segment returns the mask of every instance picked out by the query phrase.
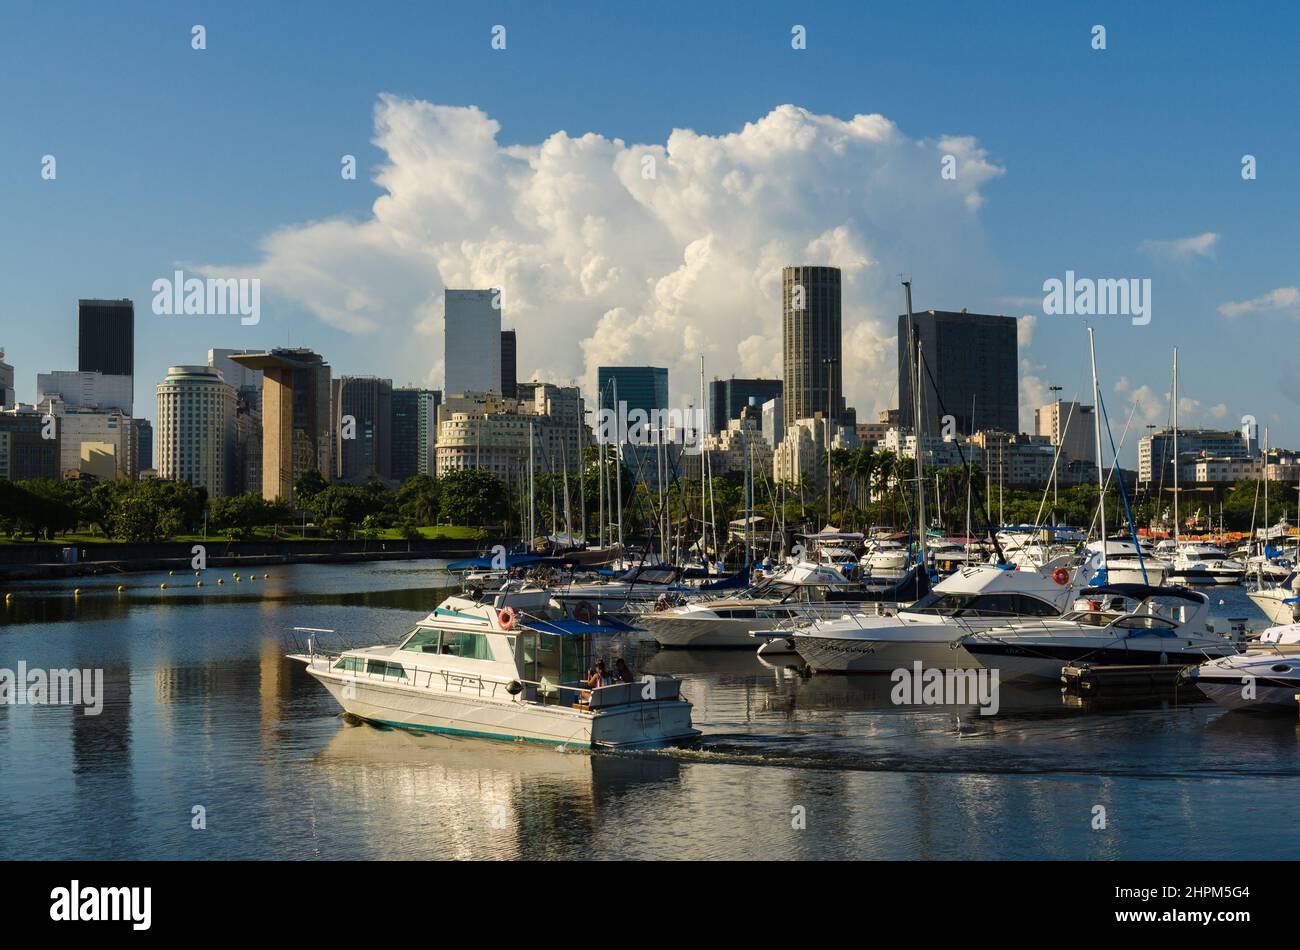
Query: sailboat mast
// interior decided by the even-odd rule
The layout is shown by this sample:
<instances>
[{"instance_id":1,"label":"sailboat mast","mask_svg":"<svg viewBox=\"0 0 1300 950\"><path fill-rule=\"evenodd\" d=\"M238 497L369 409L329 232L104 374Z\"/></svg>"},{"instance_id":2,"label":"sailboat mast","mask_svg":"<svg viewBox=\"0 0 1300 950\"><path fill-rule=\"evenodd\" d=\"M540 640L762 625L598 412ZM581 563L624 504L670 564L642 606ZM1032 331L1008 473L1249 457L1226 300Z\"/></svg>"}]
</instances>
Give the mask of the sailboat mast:
<instances>
[{"instance_id":1,"label":"sailboat mast","mask_svg":"<svg viewBox=\"0 0 1300 950\"><path fill-rule=\"evenodd\" d=\"M905 291L906 310L913 355L913 377L915 452L915 469L917 488L918 561L924 568L926 564L926 521L925 516L922 438L923 426L922 422L921 373L922 345L919 337L915 331L912 312L911 281L902 281Z\"/></svg>"},{"instance_id":2,"label":"sailboat mast","mask_svg":"<svg viewBox=\"0 0 1300 950\"><path fill-rule=\"evenodd\" d=\"M612 390L614 410L620 423L615 427L616 447L616 462L614 476L617 494L618 540L620 558L624 558L624 527L623 523L624 511L622 493L622 452L624 435L622 431L622 413L619 406L617 388L617 377L612 380Z\"/></svg>"},{"instance_id":3,"label":"sailboat mast","mask_svg":"<svg viewBox=\"0 0 1300 950\"><path fill-rule=\"evenodd\" d=\"M1092 382L1094 402L1094 419L1095 451L1097 459L1099 491L1099 534L1101 542L1103 575L1107 572L1108 560L1108 546L1105 523L1105 492L1106 488L1105 469L1103 462L1101 429L1102 425L1102 417L1099 386L1096 367L1094 331L1092 327L1088 327Z\"/></svg>"},{"instance_id":4,"label":"sailboat mast","mask_svg":"<svg viewBox=\"0 0 1300 950\"><path fill-rule=\"evenodd\" d=\"M1177 557L1180 529L1179 502L1179 474L1178 433L1179 414L1178 399L1178 347L1174 346L1174 355L1172 393L1173 429L1173 489L1174 497L1173 504L1174 526L1174 556Z\"/></svg>"}]
</instances>

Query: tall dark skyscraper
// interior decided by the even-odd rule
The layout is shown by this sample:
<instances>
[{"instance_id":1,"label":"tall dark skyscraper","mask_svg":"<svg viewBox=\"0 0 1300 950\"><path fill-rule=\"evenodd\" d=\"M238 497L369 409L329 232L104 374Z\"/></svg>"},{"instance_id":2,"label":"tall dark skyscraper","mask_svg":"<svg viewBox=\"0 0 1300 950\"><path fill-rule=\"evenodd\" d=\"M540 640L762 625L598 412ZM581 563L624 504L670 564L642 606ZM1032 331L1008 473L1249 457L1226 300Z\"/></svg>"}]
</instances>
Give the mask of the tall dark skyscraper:
<instances>
[{"instance_id":1,"label":"tall dark skyscraper","mask_svg":"<svg viewBox=\"0 0 1300 950\"><path fill-rule=\"evenodd\" d=\"M922 410L925 432L929 435L940 434L942 415L954 416L958 435L968 435L981 430L1019 432L1017 327L1013 317L929 310L913 314L914 325L921 344L923 365ZM908 429L913 426L914 405L907 319L905 314L898 317L898 377L900 424Z\"/></svg>"},{"instance_id":2,"label":"tall dark skyscraper","mask_svg":"<svg viewBox=\"0 0 1300 950\"><path fill-rule=\"evenodd\" d=\"M820 266L788 266L783 268L783 406L784 424L787 428L799 419L812 417L814 413L832 410L836 420L840 419L843 411L842 356L841 272L839 268Z\"/></svg>"},{"instance_id":3,"label":"tall dark skyscraper","mask_svg":"<svg viewBox=\"0 0 1300 950\"><path fill-rule=\"evenodd\" d=\"M128 299L113 300L83 299L78 301L78 371L97 371L106 375L134 376L134 315L133 302Z\"/></svg>"},{"instance_id":4,"label":"tall dark skyscraper","mask_svg":"<svg viewBox=\"0 0 1300 950\"><path fill-rule=\"evenodd\" d=\"M640 366L623 366L619 367L599 366L598 371L598 407L603 408L614 408L614 381L617 380L617 394L619 402L625 403L629 412L639 409L648 413L654 410L668 409L668 369L664 367Z\"/></svg>"},{"instance_id":5,"label":"tall dark skyscraper","mask_svg":"<svg viewBox=\"0 0 1300 950\"><path fill-rule=\"evenodd\" d=\"M502 395L508 398L516 398L517 392L517 339L515 330L502 330L501 335L501 389Z\"/></svg>"},{"instance_id":6,"label":"tall dark skyscraper","mask_svg":"<svg viewBox=\"0 0 1300 950\"><path fill-rule=\"evenodd\" d=\"M391 478L391 463L392 387L391 380L372 377L355 377L345 376L333 380L333 402L337 416L335 423L337 477L346 482L357 483L370 477ZM344 437L347 431L340 423L348 416L353 422L351 438Z\"/></svg>"},{"instance_id":7,"label":"tall dark skyscraper","mask_svg":"<svg viewBox=\"0 0 1300 950\"><path fill-rule=\"evenodd\" d=\"M725 430L729 420L739 419L741 412L749 403L751 397L757 398L759 406L768 401L783 395L783 381L779 379L749 378L732 377L727 379L717 379L709 382L709 426L712 433L717 434Z\"/></svg>"},{"instance_id":8,"label":"tall dark skyscraper","mask_svg":"<svg viewBox=\"0 0 1300 950\"><path fill-rule=\"evenodd\" d=\"M437 435L437 410L441 400L441 391L414 388L397 388L392 391L392 449L392 477L401 482L414 475L433 475L435 470L435 450Z\"/></svg>"}]
</instances>

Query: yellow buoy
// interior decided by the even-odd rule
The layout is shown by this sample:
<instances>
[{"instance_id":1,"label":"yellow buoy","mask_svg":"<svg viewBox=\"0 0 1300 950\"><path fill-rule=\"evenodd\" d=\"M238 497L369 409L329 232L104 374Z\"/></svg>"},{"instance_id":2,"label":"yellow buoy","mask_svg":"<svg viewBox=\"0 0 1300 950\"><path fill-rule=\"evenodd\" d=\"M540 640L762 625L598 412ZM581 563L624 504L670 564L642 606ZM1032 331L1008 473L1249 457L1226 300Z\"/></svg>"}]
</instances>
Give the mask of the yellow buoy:
<instances>
[{"instance_id":1,"label":"yellow buoy","mask_svg":"<svg viewBox=\"0 0 1300 950\"><path fill-rule=\"evenodd\" d=\"M116 590L119 592L123 592L125 589L124 585L117 585Z\"/></svg>"},{"instance_id":2,"label":"yellow buoy","mask_svg":"<svg viewBox=\"0 0 1300 950\"><path fill-rule=\"evenodd\" d=\"M198 587L202 587L203 586L203 582L201 580L196 582L196 586Z\"/></svg>"},{"instance_id":3,"label":"yellow buoy","mask_svg":"<svg viewBox=\"0 0 1300 950\"><path fill-rule=\"evenodd\" d=\"M75 588L73 592L74 596L78 596L81 592L81 588Z\"/></svg>"},{"instance_id":4,"label":"yellow buoy","mask_svg":"<svg viewBox=\"0 0 1300 950\"><path fill-rule=\"evenodd\" d=\"M167 587L166 583L161 583L160 585L160 589L164 589L164 591Z\"/></svg>"},{"instance_id":5,"label":"yellow buoy","mask_svg":"<svg viewBox=\"0 0 1300 950\"><path fill-rule=\"evenodd\" d=\"M270 578L269 577L269 574L263 574L263 578L266 579Z\"/></svg>"},{"instance_id":6,"label":"yellow buoy","mask_svg":"<svg viewBox=\"0 0 1300 950\"><path fill-rule=\"evenodd\" d=\"M224 579L218 579L217 583L220 585L224 585Z\"/></svg>"},{"instance_id":7,"label":"yellow buoy","mask_svg":"<svg viewBox=\"0 0 1300 950\"><path fill-rule=\"evenodd\" d=\"M172 576L174 575L174 571L170 570L169 569L168 576Z\"/></svg>"},{"instance_id":8,"label":"yellow buoy","mask_svg":"<svg viewBox=\"0 0 1300 950\"><path fill-rule=\"evenodd\" d=\"M199 575L200 577L200 571L195 570L197 571L194 572L194 576L198 577Z\"/></svg>"}]
</instances>

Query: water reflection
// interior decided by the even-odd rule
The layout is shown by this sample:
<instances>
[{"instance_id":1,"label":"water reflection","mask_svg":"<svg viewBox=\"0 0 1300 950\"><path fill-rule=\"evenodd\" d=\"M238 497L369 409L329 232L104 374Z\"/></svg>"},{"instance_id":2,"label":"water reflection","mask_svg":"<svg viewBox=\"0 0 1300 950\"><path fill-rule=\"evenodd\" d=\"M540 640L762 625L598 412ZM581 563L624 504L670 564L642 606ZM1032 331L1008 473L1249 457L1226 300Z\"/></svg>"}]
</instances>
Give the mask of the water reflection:
<instances>
[{"instance_id":1,"label":"water reflection","mask_svg":"<svg viewBox=\"0 0 1300 950\"><path fill-rule=\"evenodd\" d=\"M1191 691L1146 698L1075 699L1058 690L1003 683L997 716L981 716L975 707L895 706L889 676L806 676L791 662L764 663L749 651L659 651L651 642L609 640L600 651L626 657L635 672L681 674L703 737L688 747L651 753L593 754L349 725L317 682L283 656L282 632L293 625L327 628L390 643L444 596L448 576L434 565L281 566L264 579L195 589L192 577L82 578L78 597L69 583L23 585L0 615L0 663L104 669L105 711L96 718L62 707L0 706L0 855L211 858L344 857L1142 857L1183 856L1200 841L1188 831L1249 807L1251 815L1234 829L1242 849L1280 857L1297 854L1297 844L1271 834L1300 785L1295 719L1226 714ZM1117 832L1098 835L1089 824L1096 804L1107 806ZM209 819L205 831L191 827L192 810L201 806Z\"/></svg>"}]
</instances>

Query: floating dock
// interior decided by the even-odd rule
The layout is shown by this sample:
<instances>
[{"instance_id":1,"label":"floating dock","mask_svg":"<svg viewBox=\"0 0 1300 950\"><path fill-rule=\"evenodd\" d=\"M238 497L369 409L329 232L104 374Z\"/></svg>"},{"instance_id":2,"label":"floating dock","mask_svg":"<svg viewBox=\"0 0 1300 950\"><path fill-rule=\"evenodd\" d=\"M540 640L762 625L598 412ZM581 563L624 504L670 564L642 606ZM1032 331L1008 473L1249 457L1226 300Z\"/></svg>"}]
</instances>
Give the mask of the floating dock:
<instances>
[{"instance_id":1,"label":"floating dock","mask_svg":"<svg viewBox=\"0 0 1300 950\"><path fill-rule=\"evenodd\" d=\"M1186 667L1172 664L1154 665L1096 665L1081 663L1063 666L1060 679L1067 689L1083 693L1096 693L1102 691L1148 692L1153 690L1178 686Z\"/></svg>"}]
</instances>

